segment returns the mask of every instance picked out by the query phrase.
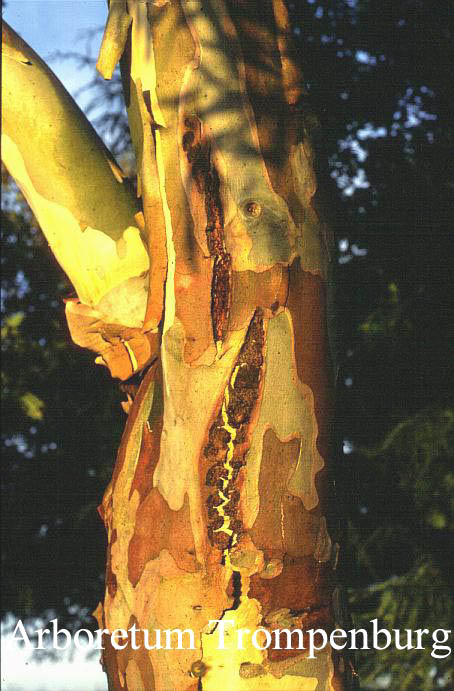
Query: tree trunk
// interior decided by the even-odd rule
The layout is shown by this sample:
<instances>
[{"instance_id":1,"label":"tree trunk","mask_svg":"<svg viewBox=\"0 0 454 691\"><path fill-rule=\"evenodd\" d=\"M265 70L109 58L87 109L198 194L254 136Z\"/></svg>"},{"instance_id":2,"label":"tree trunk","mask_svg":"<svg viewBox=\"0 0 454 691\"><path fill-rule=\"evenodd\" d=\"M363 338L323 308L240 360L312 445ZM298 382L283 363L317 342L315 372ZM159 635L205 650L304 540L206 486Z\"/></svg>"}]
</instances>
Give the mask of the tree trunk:
<instances>
[{"instance_id":1,"label":"tree trunk","mask_svg":"<svg viewBox=\"0 0 454 691\"><path fill-rule=\"evenodd\" d=\"M105 599L95 612L102 629L125 629L124 650L117 650L105 639L104 664L111 689L174 691L350 689L348 658L328 645L313 659L300 649L258 648L247 634L239 648L238 629L260 630L254 642L264 648L273 629L330 631L346 624L336 574L338 548L333 531L333 496L329 468L334 380L329 306L331 237L319 204L312 138L319 124L309 109L293 50L284 0L184 0L137 2L112 0L97 69L109 79L120 56L126 103L137 161L142 216L109 156L97 144L96 163L102 172L91 182L57 171L72 195L55 201L35 165L33 173L15 125L4 126L12 152L8 166L24 190L58 258L77 288L80 300L66 305L73 340L96 351L115 377L126 379L139 370L142 380L132 403L113 476L100 508L109 540ZM91 273L58 253L50 228L56 228L55 204L69 211L73 230L57 240L65 248L84 246L87 261L103 280L89 283ZM142 635L137 635L138 650L133 649L131 627L150 630L149 645L156 644L155 630L193 630L195 649L188 649L190 633L183 634L183 649L164 648L147 650ZM27 69L47 70L16 37L9 39L10 62L20 73L10 90L16 93ZM69 168L88 169L86 156L95 149L79 131L64 131L64 145L77 152L77 162L61 153ZM35 118L47 146L55 134L44 131L45 123L59 122L54 109ZM101 216L89 218L90 194L98 201ZM64 102L60 85L42 87ZM29 138L30 113L21 124L22 138ZM220 649L220 623L225 620L225 649ZM148 247L149 265L141 252L140 236ZM29 173L25 184L20 173L20 161ZM10 55L16 49L28 60ZM109 246L110 264L102 252Z\"/></svg>"}]
</instances>

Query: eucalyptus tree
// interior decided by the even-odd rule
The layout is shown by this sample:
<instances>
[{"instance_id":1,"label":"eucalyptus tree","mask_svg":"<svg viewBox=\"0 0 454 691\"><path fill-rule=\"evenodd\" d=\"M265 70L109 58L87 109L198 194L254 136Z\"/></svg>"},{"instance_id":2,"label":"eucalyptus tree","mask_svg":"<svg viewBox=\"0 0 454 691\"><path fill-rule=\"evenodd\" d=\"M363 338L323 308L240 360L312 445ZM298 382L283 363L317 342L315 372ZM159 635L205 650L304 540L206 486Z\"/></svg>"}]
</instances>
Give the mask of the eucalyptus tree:
<instances>
[{"instance_id":1,"label":"eucalyptus tree","mask_svg":"<svg viewBox=\"0 0 454 691\"><path fill-rule=\"evenodd\" d=\"M312 660L302 648L266 647L267 637L276 627L294 632L320 629L319 637L348 622L336 573L339 553L330 467L334 372L334 343L332 325L331 233L319 186L316 156L320 127L308 100L283 0L248 1L220 0L111 0L97 68L109 80L120 60L124 94L137 165L137 190L132 189L120 167L50 69L10 27L3 26L3 159L34 212L54 254L78 294L66 302L66 315L73 342L96 353L96 361L125 383L127 421L112 478L99 509L108 534L105 598L94 613L102 629L125 629L124 649L114 649L106 635L103 662L111 689L286 689L343 689L352 687L352 666L347 656L328 645ZM140 631L188 629L194 633L194 648L169 649L131 644L131 626ZM247 636L239 647L236 633L244 628L258 632L255 646ZM223 620L227 624L224 649L218 645Z\"/></svg>"}]
</instances>

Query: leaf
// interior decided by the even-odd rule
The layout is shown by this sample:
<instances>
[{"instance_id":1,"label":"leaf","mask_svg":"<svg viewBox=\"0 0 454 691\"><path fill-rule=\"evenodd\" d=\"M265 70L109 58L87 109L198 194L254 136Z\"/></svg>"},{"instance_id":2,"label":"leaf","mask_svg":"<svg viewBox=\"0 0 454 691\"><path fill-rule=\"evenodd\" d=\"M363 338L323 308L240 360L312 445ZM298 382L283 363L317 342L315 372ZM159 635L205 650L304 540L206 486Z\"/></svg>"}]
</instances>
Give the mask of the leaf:
<instances>
[{"instance_id":1,"label":"leaf","mask_svg":"<svg viewBox=\"0 0 454 691\"><path fill-rule=\"evenodd\" d=\"M20 400L22 408L27 416L35 420L42 420L44 416L43 411L45 407L45 403L39 398L31 392L28 392L21 396Z\"/></svg>"},{"instance_id":2,"label":"leaf","mask_svg":"<svg viewBox=\"0 0 454 691\"><path fill-rule=\"evenodd\" d=\"M19 311L11 314L4 318L2 327L1 331L1 335L2 339L15 334L20 326L25 316L24 311Z\"/></svg>"}]
</instances>

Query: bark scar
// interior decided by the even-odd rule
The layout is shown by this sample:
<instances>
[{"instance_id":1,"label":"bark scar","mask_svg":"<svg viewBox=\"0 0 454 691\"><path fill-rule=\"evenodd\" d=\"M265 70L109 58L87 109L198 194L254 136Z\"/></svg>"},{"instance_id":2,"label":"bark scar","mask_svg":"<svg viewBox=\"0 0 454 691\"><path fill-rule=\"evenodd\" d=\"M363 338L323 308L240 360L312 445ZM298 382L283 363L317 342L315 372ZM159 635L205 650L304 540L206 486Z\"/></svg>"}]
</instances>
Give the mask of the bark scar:
<instances>
[{"instance_id":1,"label":"bark scar","mask_svg":"<svg viewBox=\"0 0 454 691\"><path fill-rule=\"evenodd\" d=\"M237 544L244 530L238 511L240 496L236 483L240 470L245 464L247 445L246 437L251 415L258 398L263 362L263 352L265 337L263 325L263 309L257 308L251 321L242 347L225 390L221 408L209 431L207 444L204 450L204 461L214 462L206 473L206 486L214 488L207 500L208 520L208 536L211 543L223 550L223 561L227 566L230 561L230 552Z\"/></svg>"},{"instance_id":2,"label":"bark scar","mask_svg":"<svg viewBox=\"0 0 454 691\"><path fill-rule=\"evenodd\" d=\"M208 142L201 140L200 124L197 118L185 118L184 124L186 128L182 144L191 168L192 176L199 192L204 194L204 200L207 223L205 231L208 251L213 260L213 268L211 290L211 314L213 337L219 354L226 337L231 307L232 293L232 259L226 248L224 236L224 216L220 192L220 181L218 173L212 161L211 146Z\"/></svg>"}]
</instances>

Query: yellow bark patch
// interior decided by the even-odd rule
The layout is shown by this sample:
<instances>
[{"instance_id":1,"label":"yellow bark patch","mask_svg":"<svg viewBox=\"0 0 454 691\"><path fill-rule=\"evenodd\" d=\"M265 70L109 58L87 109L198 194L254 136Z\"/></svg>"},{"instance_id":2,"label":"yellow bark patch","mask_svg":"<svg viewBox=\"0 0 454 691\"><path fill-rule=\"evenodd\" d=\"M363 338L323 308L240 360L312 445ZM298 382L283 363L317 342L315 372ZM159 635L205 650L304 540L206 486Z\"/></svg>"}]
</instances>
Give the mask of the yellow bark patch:
<instances>
[{"instance_id":1,"label":"yellow bark patch","mask_svg":"<svg viewBox=\"0 0 454 691\"><path fill-rule=\"evenodd\" d=\"M167 629L191 629L194 633L194 649L189 649L187 634L183 637L183 650L170 649L151 650L147 653L152 666L157 689L170 689L178 691L190 686L192 666L200 660L202 655L200 632L207 626L209 620L220 619L223 609L229 606L229 600L225 593L226 583L220 566L213 569L209 575L201 571L190 574L179 569L173 558L167 550L163 550L158 557L148 563L135 589L134 612L140 628L150 629L150 644L155 642L154 628L163 631ZM161 632L162 640L165 641L165 634ZM133 686L130 691L135 691Z\"/></svg>"},{"instance_id":2,"label":"yellow bark patch","mask_svg":"<svg viewBox=\"0 0 454 691\"><path fill-rule=\"evenodd\" d=\"M94 307L111 291L146 272L149 264L147 253L134 218L138 208L132 190L123 182L123 173L93 128L58 79L34 51L11 29L4 25L2 51L4 62L2 76L2 157L6 166L26 197L57 259L74 285L83 303ZM122 304L121 314L117 314L118 294L111 304L110 320L120 322L125 310ZM126 324L130 326L139 324L144 315L142 303L138 314L133 309ZM135 288L143 296L140 282L124 291L135 299Z\"/></svg>"},{"instance_id":3,"label":"yellow bark patch","mask_svg":"<svg viewBox=\"0 0 454 691\"><path fill-rule=\"evenodd\" d=\"M103 37L98 60L96 66L97 69L104 79L110 79L117 64L124 50L131 21L131 17L128 13L126 0L114 0L110 2L108 17Z\"/></svg>"}]
</instances>

